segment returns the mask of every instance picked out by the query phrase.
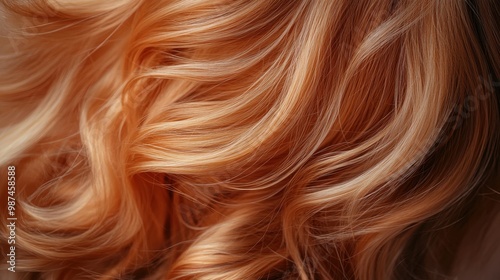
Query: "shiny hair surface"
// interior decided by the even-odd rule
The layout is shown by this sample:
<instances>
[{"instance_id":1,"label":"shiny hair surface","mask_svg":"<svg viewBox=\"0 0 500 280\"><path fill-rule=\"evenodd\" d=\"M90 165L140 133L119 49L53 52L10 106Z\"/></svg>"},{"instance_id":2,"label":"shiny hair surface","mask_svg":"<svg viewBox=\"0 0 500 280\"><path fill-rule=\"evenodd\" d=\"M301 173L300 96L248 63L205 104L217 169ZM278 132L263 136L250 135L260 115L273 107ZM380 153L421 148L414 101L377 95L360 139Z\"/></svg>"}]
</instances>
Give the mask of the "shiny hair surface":
<instances>
[{"instance_id":1,"label":"shiny hair surface","mask_svg":"<svg viewBox=\"0 0 500 280\"><path fill-rule=\"evenodd\" d=\"M6 186L8 166L16 166L16 275L34 279L363 279L440 279L457 276L464 228L479 230L488 222L488 214L475 226L468 219L484 189L496 187L499 122L498 98L495 88L500 72L500 6L497 0L312 0L308 1L266 0L37 0L21 1L1 0L0 57L0 181ZM8 254L8 228L1 227L2 255ZM0 218L5 221L8 213L2 207ZM0 201L8 201L3 188Z\"/></svg>"}]
</instances>

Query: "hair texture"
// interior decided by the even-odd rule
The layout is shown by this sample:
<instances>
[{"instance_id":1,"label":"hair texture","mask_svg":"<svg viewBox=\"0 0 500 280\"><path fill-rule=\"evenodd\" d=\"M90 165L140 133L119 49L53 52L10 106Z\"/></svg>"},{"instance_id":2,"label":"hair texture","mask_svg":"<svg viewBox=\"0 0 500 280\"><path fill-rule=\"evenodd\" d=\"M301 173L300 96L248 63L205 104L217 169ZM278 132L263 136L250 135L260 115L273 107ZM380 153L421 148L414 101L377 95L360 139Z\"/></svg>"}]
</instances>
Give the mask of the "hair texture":
<instances>
[{"instance_id":1,"label":"hair texture","mask_svg":"<svg viewBox=\"0 0 500 280\"><path fill-rule=\"evenodd\" d=\"M500 76L500 6L497 0L320 0L300 1L278 0L1 0L0 83L0 159L2 187L6 185L7 166L15 165L17 187L16 272L25 279L159 279L443 279L454 274L462 238L470 228L478 236L490 216L483 214L475 224L466 222L486 190L497 186L498 179L488 179L497 173L499 114L495 80ZM7 227L1 227L3 256L7 251ZM5 222L7 214L2 208L0 218Z\"/></svg>"}]
</instances>

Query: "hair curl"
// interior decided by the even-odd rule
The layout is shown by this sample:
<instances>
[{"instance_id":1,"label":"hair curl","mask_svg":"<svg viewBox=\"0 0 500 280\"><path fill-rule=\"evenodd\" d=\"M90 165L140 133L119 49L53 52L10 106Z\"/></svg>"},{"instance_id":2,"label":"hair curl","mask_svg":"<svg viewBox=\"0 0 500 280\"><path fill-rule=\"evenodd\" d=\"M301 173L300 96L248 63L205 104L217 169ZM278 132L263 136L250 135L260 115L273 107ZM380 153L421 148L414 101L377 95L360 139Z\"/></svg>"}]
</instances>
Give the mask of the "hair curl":
<instances>
[{"instance_id":1,"label":"hair curl","mask_svg":"<svg viewBox=\"0 0 500 280\"><path fill-rule=\"evenodd\" d=\"M18 215L16 234L17 273L36 279L411 279L439 279L453 273L463 226L482 189L495 185L490 178L499 172L496 164L499 126L499 112L494 80L500 76L499 29L500 6L496 0L361 0L357 1L217 0L38 0L23 1L3 0L0 52L0 173L5 183L8 164L16 166ZM2 240L9 236L5 227L1 228ZM6 220L4 209L0 218Z\"/></svg>"}]
</instances>

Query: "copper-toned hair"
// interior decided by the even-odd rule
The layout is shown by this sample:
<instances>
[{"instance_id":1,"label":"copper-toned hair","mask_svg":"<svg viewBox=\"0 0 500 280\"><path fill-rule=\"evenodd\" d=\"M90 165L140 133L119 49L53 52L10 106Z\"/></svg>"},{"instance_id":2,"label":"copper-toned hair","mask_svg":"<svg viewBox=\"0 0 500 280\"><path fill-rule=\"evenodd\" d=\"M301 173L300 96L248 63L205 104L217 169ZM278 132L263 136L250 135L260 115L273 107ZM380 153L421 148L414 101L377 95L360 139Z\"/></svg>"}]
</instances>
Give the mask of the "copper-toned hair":
<instances>
[{"instance_id":1,"label":"copper-toned hair","mask_svg":"<svg viewBox=\"0 0 500 280\"><path fill-rule=\"evenodd\" d=\"M490 213L496 205L477 202L496 185L499 121L498 98L495 89L500 72L500 6L497 0L128 0L0 0L0 173L2 181L0 219L6 221L8 165L16 167L16 275L20 279L304 279L439 279L460 275L470 250L466 250L466 236L476 236L478 241L486 240L489 215L472 216L479 210ZM2 257L10 251L8 227L1 226Z\"/></svg>"}]
</instances>

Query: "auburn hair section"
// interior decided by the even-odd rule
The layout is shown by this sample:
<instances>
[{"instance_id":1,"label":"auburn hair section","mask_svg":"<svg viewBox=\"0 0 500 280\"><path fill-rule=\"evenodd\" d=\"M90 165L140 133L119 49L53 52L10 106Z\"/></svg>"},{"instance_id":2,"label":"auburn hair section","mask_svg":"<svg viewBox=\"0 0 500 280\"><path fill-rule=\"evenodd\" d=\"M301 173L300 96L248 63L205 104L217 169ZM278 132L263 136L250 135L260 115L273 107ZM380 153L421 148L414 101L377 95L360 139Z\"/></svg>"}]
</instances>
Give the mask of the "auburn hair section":
<instances>
[{"instance_id":1,"label":"auburn hair section","mask_svg":"<svg viewBox=\"0 0 500 280\"><path fill-rule=\"evenodd\" d=\"M15 274L7 270L10 264L2 261L0 276L6 279L161 279L178 280L325 279L450 279L467 275L477 276L488 261L498 274L491 247L482 251L480 244L498 244L490 221L500 221L499 151L500 3L494 0L137 0L0 0L0 173L2 206L7 200L8 166L15 166L16 182ZM0 227L2 257L11 251L9 227ZM7 207L1 206L0 219L8 222ZM497 279L492 272L480 279Z\"/></svg>"}]
</instances>

